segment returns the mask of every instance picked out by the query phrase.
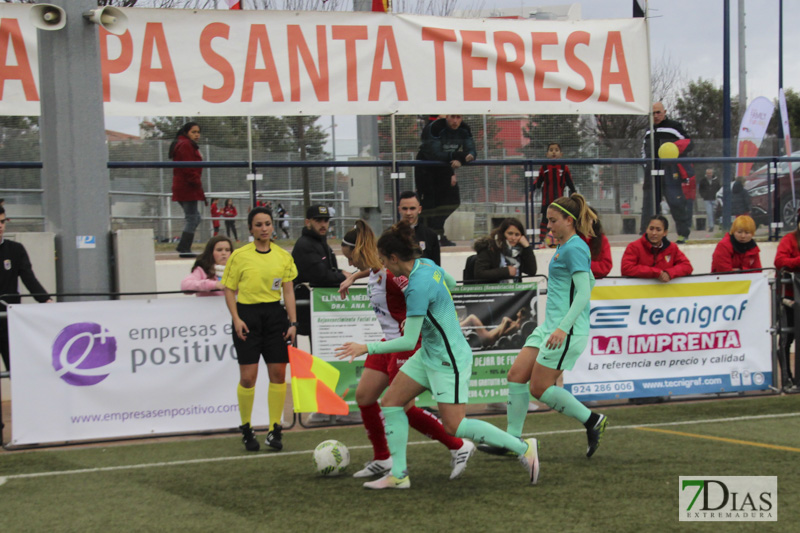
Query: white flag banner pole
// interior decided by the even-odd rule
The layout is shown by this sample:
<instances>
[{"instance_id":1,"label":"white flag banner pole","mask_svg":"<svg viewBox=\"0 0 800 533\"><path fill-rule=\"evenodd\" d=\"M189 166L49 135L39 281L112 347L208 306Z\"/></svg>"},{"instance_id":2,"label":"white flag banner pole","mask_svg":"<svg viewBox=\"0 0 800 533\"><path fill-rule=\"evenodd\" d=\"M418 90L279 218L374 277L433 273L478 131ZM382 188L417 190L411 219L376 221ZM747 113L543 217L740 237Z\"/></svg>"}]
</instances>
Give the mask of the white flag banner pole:
<instances>
[{"instance_id":1,"label":"white flag banner pole","mask_svg":"<svg viewBox=\"0 0 800 533\"><path fill-rule=\"evenodd\" d=\"M738 142L737 157L753 157L757 156L759 148L762 142L768 125L774 111L774 104L768 99L764 97L757 97L749 104L741 122L738 137ZM737 163L737 176L747 176L754 163Z\"/></svg>"}]
</instances>

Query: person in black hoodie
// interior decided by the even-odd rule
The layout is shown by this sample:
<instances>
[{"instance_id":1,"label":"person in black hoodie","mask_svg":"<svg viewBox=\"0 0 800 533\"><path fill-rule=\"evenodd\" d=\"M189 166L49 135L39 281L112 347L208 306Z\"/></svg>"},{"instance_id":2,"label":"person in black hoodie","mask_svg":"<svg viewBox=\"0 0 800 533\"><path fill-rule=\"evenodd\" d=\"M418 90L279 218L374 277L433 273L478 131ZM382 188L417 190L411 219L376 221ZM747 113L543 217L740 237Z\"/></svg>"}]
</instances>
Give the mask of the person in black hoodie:
<instances>
[{"instance_id":1,"label":"person in black hoodie","mask_svg":"<svg viewBox=\"0 0 800 533\"><path fill-rule=\"evenodd\" d=\"M426 125L421 135L421 143L417 159L446 163L450 166L426 166L416 168L416 185L423 209L422 220L423 224L436 232L439 236L441 246L456 246L444 234L444 225L446 220L460 205L460 193L455 170L475 159L477 155L474 141L470 127L462 121L462 115L446 115L446 117L433 120Z\"/></svg>"},{"instance_id":2,"label":"person in black hoodie","mask_svg":"<svg viewBox=\"0 0 800 533\"><path fill-rule=\"evenodd\" d=\"M327 237L330 220L330 214L327 207L323 205L313 205L306 211L305 226L300 237L295 244L292 251L292 256L298 271L298 276L294 281L298 300L307 299L309 295L308 290L300 284L307 283L313 287L338 287L347 277L338 267L335 255L327 243ZM310 307L303 305L298 305L298 334L305 335L310 335Z\"/></svg>"},{"instance_id":3,"label":"person in black hoodie","mask_svg":"<svg viewBox=\"0 0 800 533\"><path fill-rule=\"evenodd\" d=\"M35 299L41 303L51 303L52 300L34 274L30 260L23 244L3 238L7 220L4 207L0 206L0 266L0 295L10 295L3 298L5 304L18 304L21 300L18 289L18 283L20 278L31 294L36 294ZM6 369L10 371L10 361L7 317L1 317L0 322L0 349ZM6 311L6 305L0 305L1 310Z\"/></svg>"}]
</instances>

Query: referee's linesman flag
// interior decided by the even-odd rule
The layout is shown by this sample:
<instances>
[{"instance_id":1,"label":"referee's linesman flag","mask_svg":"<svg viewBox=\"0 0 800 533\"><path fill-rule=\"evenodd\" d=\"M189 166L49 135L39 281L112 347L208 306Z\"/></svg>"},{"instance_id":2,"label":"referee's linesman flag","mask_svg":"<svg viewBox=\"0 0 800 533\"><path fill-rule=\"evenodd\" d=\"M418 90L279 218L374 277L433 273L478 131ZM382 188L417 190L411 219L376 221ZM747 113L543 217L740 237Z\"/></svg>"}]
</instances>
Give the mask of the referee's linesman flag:
<instances>
[{"instance_id":1,"label":"referee's linesman flag","mask_svg":"<svg viewBox=\"0 0 800 533\"><path fill-rule=\"evenodd\" d=\"M289 345L289 362L291 366L291 382L294 413L314 412L332 415L349 415L349 405L340 397L335 392L339 377L339 371L329 363L306 352L293 347Z\"/></svg>"}]
</instances>

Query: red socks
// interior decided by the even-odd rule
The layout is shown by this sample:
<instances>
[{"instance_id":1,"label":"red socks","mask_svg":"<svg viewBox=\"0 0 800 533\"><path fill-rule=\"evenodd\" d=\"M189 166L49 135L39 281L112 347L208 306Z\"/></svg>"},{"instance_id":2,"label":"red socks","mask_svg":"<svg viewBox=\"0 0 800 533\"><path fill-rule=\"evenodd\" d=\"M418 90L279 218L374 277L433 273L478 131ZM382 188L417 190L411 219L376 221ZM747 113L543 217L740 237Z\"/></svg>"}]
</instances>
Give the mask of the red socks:
<instances>
[{"instance_id":1,"label":"red socks","mask_svg":"<svg viewBox=\"0 0 800 533\"><path fill-rule=\"evenodd\" d=\"M385 434L383 415L378 402L365 406L359 406L362 417L363 424L366 430L367 435L373 447L373 451L374 455L373 460L385 460L389 458L390 454Z\"/></svg>"},{"instance_id":2,"label":"red socks","mask_svg":"<svg viewBox=\"0 0 800 533\"><path fill-rule=\"evenodd\" d=\"M428 437L438 441L445 445L449 450L457 450L463 446L463 439L449 435L445 430L439 419L433 414L418 407L414 406L406 412L411 427Z\"/></svg>"}]
</instances>

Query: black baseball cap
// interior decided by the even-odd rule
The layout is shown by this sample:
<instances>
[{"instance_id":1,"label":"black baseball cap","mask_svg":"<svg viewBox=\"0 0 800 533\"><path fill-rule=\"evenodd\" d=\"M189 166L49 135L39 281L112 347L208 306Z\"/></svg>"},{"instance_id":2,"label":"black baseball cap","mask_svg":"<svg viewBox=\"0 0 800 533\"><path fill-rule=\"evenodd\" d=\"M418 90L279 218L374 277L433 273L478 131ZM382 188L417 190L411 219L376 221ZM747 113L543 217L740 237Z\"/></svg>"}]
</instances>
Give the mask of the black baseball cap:
<instances>
[{"instance_id":1,"label":"black baseball cap","mask_svg":"<svg viewBox=\"0 0 800 533\"><path fill-rule=\"evenodd\" d=\"M331 217L327 206L322 205L313 205L308 208L305 219L330 219Z\"/></svg>"}]
</instances>

